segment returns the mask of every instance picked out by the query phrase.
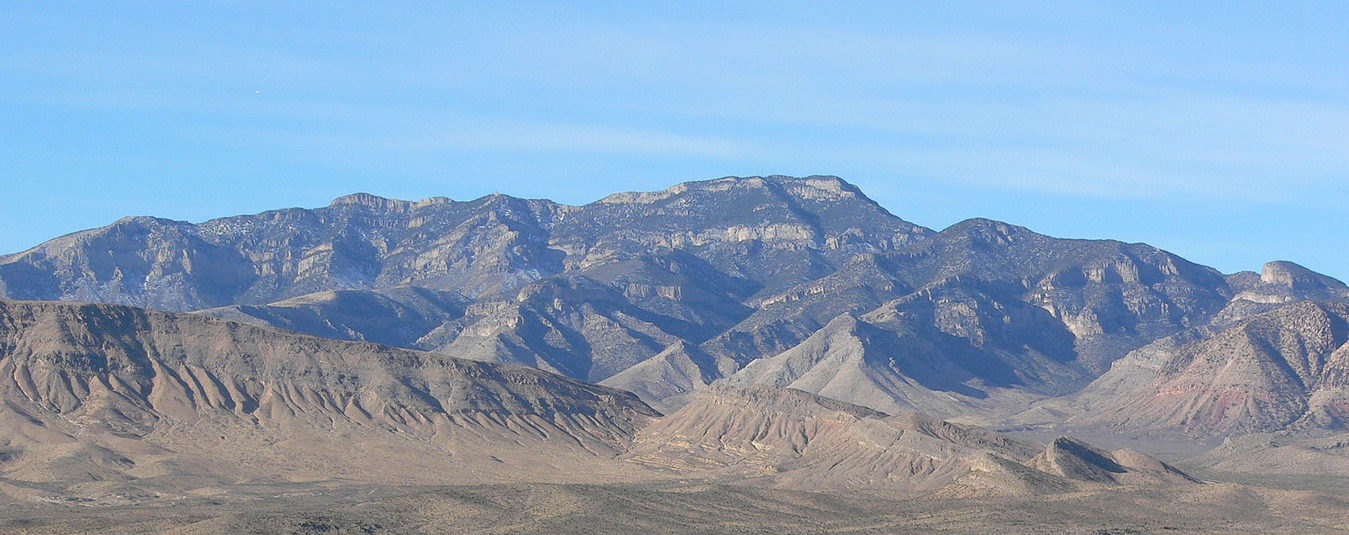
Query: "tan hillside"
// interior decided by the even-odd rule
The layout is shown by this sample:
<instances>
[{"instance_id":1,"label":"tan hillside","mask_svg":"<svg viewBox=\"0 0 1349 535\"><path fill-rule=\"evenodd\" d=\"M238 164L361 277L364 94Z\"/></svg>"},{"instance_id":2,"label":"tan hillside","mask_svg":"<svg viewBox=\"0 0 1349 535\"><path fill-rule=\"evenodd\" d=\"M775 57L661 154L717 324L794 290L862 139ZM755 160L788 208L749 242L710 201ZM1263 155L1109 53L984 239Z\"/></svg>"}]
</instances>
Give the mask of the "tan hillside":
<instances>
[{"instance_id":1,"label":"tan hillside","mask_svg":"<svg viewBox=\"0 0 1349 535\"><path fill-rule=\"evenodd\" d=\"M406 484L531 479L603 479L617 469L611 459L626 448L634 432L658 414L628 393L591 385L525 367L496 365L364 343L337 341L195 315L172 314L109 305L0 301L0 456L0 475L12 482L73 484L153 478L204 478L220 482L340 480Z\"/></svg>"},{"instance_id":2,"label":"tan hillside","mask_svg":"<svg viewBox=\"0 0 1349 535\"><path fill-rule=\"evenodd\" d=\"M1187 480L1183 474L1139 453L1120 453L1111 466L1128 475L1116 480L1101 481L1054 469L1054 463L1034 463L1047 456L1061 463L1052 446L1048 455L1041 446L977 427L947 422L912 413L894 416L796 390L761 386L736 387L716 383L676 413L659 420L640 432L625 457L631 462L687 477L706 477L796 489L850 489L877 488L951 496L998 494L1032 494L1073 490L1081 483L1170 484ZM1155 472L1176 475L1151 478L1137 474Z\"/></svg>"},{"instance_id":3,"label":"tan hillside","mask_svg":"<svg viewBox=\"0 0 1349 535\"><path fill-rule=\"evenodd\" d=\"M1079 440L1069 437L1060 437L1052 442L1047 448L1027 464L1033 468L1073 480L1109 484L1146 484L1195 482L1194 479L1173 467L1132 449L1109 451L1099 449Z\"/></svg>"}]
</instances>

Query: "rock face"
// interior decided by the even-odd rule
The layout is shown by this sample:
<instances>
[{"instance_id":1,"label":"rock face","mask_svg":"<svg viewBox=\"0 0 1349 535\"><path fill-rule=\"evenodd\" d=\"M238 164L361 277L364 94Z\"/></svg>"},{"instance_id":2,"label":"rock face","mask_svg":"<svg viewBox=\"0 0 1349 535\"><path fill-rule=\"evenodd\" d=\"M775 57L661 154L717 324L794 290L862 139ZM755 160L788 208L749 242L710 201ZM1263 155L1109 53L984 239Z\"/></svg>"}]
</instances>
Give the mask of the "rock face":
<instances>
[{"instance_id":1,"label":"rock face","mask_svg":"<svg viewBox=\"0 0 1349 535\"><path fill-rule=\"evenodd\" d=\"M1349 419L1349 310L1344 303L1300 301L1247 318L1224 329L1207 329L1187 335L1188 343L1161 344L1152 355L1133 355L1122 361L1117 376L1132 372L1143 377L1117 379L1108 374L1099 381L1117 380L1140 385L1134 388L1116 388L1103 395L1089 387L1082 395L1099 397L1098 406L1083 419L1130 428L1180 429L1194 435L1224 435L1312 427L1342 428ZM1130 366L1130 362L1150 358L1153 366Z\"/></svg>"},{"instance_id":2,"label":"rock face","mask_svg":"<svg viewBox=\"0 0 1349 535\"><path fill-rule=\"evenodd\" d=\"M1144 244L1053 238L1000 222L972 218L936 233L895 217L840 178L773 176L689 182L658 192L620 193L581 207L495 195L462 202L441 198L409 202L356 193L314 210L287 209L194 224L141 217L51 240L26 252L0 257L0 297L104 302L202 314L344 340L375 342L488 362L520 364L633 391L651 404L672 412L717 380L798 388L891 412L921 410L939 417L986 423L1042 399L1075 393L1134 351L1170 337L1196 337L1300 300L1349 300L1344 284L1288 262L1273 262L1261 273L1225 275ZM1129 388L1153 378L1129 375Z\"/></svg>"},{"instance_id":3,"label":"rock face","mask_svg":"<svg viewBox=\"0 0 1349 535\"><path fill-rule=\"evenodd\" d=\"M165 313L111 305L0 301L0 440L5 452L0 470L9 481L78 483L91 480L199 476L225 479L295 480L341 478L375 482L453 481L457 478L493 480L478 463L511 458L544 474L593 464L624 451L635 432L658 414L629 393L591 385L525 367L497 365L365 343L331 340L201 316Z\"/></svg>"},{"instance_id":4,"label":"rock face","mask_svg":"<svg viewBox=\"0 0 1349 535\"><path fill-rule=\"evenodd\" d=\"M1314 272L1294 263L1285 261L1269 262L1263 267L1260 280L1263 285L1285 288L1293 292L1314 292L1321 295L1330 294L1337 294L1344 295L1347 289L1344 283L1329 277Z\"/></svg>"},{"instance_id":5,"label":"rock face","mask_svg":"<svg viewBox=\"0 0 1349 535\"><path fill-rule=\"evenodd\" d=\"M337 199L328 207L314 210L290 209L212 220L198 225L145 217L123 219L110 226L63 237L1 260L0 275L9 298L84 300L183 311L240 304L259 305L321 291L421 286L473 296L520 287L523 283L567 271L636 258L654 251L686 251L731 277L749 281L753 292L816 276L856 252L893 249L931 232L890 215L850 185L832 177L790 178L725 179L681 185L659 193L618 195L581 207L495 195L463 203L437 197L414 203L358 194Z\"/></svg>"},{"instance_id":6,"label":"rock face","mask_svg":"<svg viewBox=\"0 0 1349 535\"><path fill-rule=\"evenodd\" d=\"M1228 303L1231 290L1218 272L1149 246L1101 240L1063 240L1040 235L1023 228L987 220L970 220L956 225L913 247L896 270L930 289L947 295L935 300L941 305L943 331L969 331L976 339L997 337L997 323L1023 302L1044 310L1073 335L1074 350L1084 366L1098 374L1129 350L1192 325L1202 323Z\"/></svg>"}]
</instances>

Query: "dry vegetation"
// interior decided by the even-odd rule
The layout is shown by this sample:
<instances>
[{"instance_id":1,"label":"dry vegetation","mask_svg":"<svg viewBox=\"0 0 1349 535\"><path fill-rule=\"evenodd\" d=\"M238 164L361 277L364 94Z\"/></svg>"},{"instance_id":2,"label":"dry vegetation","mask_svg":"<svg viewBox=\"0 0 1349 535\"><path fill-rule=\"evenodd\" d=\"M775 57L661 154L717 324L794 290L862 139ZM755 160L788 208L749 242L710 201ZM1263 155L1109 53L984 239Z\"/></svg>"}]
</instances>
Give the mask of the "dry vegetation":
<instances>
[{"instance_id":1,"label":"dry vegetation","mask_svg":"<svg viewBox=\"0 0 1349 535\"><path fill-rule=\"evenodd\" d=\"M11 504L0 509L0 534L70 533L188 534L357 533L481 534L736 533L812 534L817 533L1079 533L1102 534L1151 533L1341 533L1349 527L1349 502L1336 492L1279 490L1228 483L1215 483L1167 490L1114 490L1030 498L901 498L882 492L844 491L818 493L684 482L638 485L497 485L420 488L334 488L295 486L252 488L227 497L184 497L116 507L73 504Z\"/></svg>"}]
</instances>

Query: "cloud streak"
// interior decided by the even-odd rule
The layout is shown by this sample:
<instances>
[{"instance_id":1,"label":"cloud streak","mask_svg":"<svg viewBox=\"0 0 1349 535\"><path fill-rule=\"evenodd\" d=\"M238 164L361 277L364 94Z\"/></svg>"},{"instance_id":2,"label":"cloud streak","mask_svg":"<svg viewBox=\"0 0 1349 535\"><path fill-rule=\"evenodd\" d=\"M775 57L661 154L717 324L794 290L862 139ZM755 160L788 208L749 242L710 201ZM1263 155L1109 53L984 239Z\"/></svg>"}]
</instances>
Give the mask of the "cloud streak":
<instances>
[{"instance_id":1,"label":"cloud streak","mask_svg":"<svg viewBox=\"0 0 1349 535\"><path fill-rule=\"evenodd\" d=\"M1087 7L856 3L844 7L750 3L619 7L572 3L448 4L395 8L348 5L340 9L239 4L67 8L57 5L24 5L0 13L10 37L0 44L0 119L13 126L0 134L0 156L13 163L10 180L45 181L100 197L155 198L166 183L194 192L193 177L235 177L243 191L274 190L280 204L304 203L297 192L379 188L407 182L462 192L485 180L512 181L523 195L565 190L576 198L599 198L639 177L653 188L684 180L763 172L840 174L857 183L930 190L934 199L953 199L975 190L1010 199L988 209L1012 217L1036 218L1036 197L1086 203L1227 203L1275 213L1296 232L1344 227L1294 215L1349 201L1349 77L1339 65L1338 51L1349 48L1349 31L1335 24L1345 13L1258 7L1096 5ZM1193 243L1239 243L1233 231L1217 228ZM955 201L935 218L971 216ZM228 195L200 203L231 213ZM113 186L97 176L147 177ZM1118 224L1149 226L1146 206L1138 207L1139 219ZM22 228L19 220L0 217L4 228ZM12 238L27 245L47 235ZM578 179L564 188L558 177ZM1298 246L1318 247L1325 237ZM138 213L159 212L148 203Z\"/></svg>"}]
</instances>

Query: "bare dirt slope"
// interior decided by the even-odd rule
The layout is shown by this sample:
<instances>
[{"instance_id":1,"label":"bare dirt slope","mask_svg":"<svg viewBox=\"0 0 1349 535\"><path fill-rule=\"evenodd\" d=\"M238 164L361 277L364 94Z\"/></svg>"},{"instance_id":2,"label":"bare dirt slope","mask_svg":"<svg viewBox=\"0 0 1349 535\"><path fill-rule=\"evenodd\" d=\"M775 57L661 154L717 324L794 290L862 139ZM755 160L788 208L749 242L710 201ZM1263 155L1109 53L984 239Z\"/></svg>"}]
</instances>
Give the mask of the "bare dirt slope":
<instances>
[{"instance_id":1,"label":"bare dirt slope","mask_svg":"<svg viewBox=\"0 0 1349 535\"><path fill-rule=\"evenodd\" d=\"M951 423L910 412L895 416L797 390L760 386L738 387L716 384L677 412L659 420L640 431L624 458L630 462L684 477L699 477L794 489L884 489L907 494L934 493L940 495L1039 494L1067 492L1095 485L1182 485L1196 482L1173 468L1135 451L1103 452L1081 442L1062 437L1047 448L974 426Z\"/></svg>"},{"instance_id":2,"label":"bare dirt slope","mask_svg":"<svg viewBox=\"0 0 1349 535\"><path fill-rule=\"evenodd\" d=\"M9 492L39 497L64 488L65 495L110 497L121 484L187 486L225 485L249 482L331 480L392 484L513 480L527 473L533 480L570 479L581 469L589 480L617 470L611 460L626 448L633 434L657 413L628 393L579 382L531 368L490 364L370 344L331 340L193 315L180 315L107 305L4 301L0 305L0 471Z\"/></svg>"}]
</instances>

